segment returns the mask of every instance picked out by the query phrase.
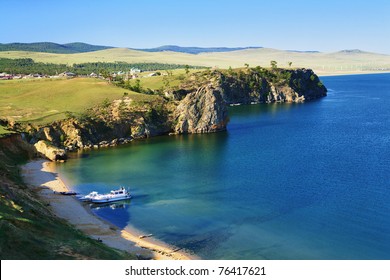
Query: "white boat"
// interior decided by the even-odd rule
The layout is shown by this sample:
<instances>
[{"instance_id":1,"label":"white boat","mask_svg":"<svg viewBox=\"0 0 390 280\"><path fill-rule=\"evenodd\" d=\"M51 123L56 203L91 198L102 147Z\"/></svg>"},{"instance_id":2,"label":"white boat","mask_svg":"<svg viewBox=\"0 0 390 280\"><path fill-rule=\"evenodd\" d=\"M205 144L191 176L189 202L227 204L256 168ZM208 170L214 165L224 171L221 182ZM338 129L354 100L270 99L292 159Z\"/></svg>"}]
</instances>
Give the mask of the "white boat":
<instances>
[{"instance_id":1,"label":"white boat","mask_svg":"<svg viewBox=\"0 0 390 280\"><path fill-rule=\"evenodd\" d=\"M91 199L91 202L96 203L104 203L116 201L125 200L130 199L131 197L130 193L123 187L119 188L121 189L116 190L112 190L110 193L106 194L99 194Z\"/></svg>"},{"instance_id":2,"label":"white boat","mask_svg":"<svg viewBox=\"0 0 390 280\"><path fill-rule=\"evenodd\" d=\"M86 202L90 202L92 199L93 198L99 195L98 192L94 191L90 193L89 194L84 196L78 197L79 200Z\"/></svg>"}]
</instances>

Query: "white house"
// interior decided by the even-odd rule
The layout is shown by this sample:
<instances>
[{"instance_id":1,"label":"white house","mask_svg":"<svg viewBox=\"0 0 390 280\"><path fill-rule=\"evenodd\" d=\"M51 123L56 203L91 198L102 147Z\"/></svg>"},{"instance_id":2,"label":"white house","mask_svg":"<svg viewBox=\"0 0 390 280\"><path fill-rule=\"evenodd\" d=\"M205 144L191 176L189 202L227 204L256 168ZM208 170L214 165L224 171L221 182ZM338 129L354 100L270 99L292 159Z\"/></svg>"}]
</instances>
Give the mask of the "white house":
<instances>
[{"instance_id":1,"label":"white house","mask_svg":"<svg viewBox=\"0 0 390 280\"><path fill-rule=\"evenodd\" d=\"M131 68L130 70L130 74L137 74L141 72L141 70L137 68Z\"/></svg>"}]
</instances>

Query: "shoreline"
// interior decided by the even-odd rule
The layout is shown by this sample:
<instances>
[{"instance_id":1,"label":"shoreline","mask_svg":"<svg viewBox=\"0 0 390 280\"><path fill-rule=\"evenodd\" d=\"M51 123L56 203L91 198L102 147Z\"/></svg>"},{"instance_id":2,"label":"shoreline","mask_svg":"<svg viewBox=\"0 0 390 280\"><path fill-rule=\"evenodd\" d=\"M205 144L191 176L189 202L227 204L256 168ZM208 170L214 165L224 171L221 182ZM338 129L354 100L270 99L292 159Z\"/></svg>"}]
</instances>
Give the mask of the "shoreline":
<instances>
[{"instance_id":1,"label":"shoreline","mask_svg":"<svg viewBox=\"0 0 390 280\"><path fill-rule=\"evenodd\" d=\"M55 163L47 160L40 159L29 162L22 166L22 177L28 187L36 191L41 199L47 203L52 212L58 217L64 219L87 235L96 240L100 240L106 245L115 249L126 251L141 258L159 260L188 260L199 259L199 257L183 252L181 248L174 248L152 237L138 238L145 234L133 227L127 225L123 230L96 215L85 205L73 196L67 196L56 193L69 190L68 186L61 179L55 169Z\"/></svg>"}]
</instances>

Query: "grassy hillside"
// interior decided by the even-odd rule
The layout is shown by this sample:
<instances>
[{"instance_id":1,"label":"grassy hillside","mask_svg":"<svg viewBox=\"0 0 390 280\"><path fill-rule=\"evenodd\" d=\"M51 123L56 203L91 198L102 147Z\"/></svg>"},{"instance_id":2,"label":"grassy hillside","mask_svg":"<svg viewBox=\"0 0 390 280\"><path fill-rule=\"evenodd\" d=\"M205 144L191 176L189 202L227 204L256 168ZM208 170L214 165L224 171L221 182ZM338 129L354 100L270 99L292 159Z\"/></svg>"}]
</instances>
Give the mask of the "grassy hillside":
<instances>
[{"instance_id":1,"label":"grassy hillside","mask_svg":"<svg viewBox=\"0 0 390 280\"><path fill-rule=\"evenodd\" d=\"M122 98L124 92L127 92L129 97L136 101L143 101L154 100L154 96L140 94L134 92L110 85L105 81L89 78L74 78L76 79L30 80L22 80L0 81L0 118L6 118L18 121L32 121L36 123L45 123L64 118L67 111L74 113L81 113L95 105L100 104L107 98L111 100Z\"/></svg>"},{"instance_id":2,"label":"grassy hillside","mask_svg":"<svg viewBox=\"0 0 390 280\"><path fill-rule=\"evenodd\" d=\"M112 48L107 46L100 46L77 42L76 43L60 44L49 42L39 42L35 43L18 43L0 44L0 51L28 51L35 52L58 53L73 53L88 52Z\"/></svg>"},{"instance_id":3,"label":"grassy hillside","mask_svg":"<svg viewBox=\"0 0 390 280\"><path fill-rule=\"evenodd\" d=\"M191 54L166 51L162 52L148 52L125 49L126 48L116 48L92 52L73 54L56 54L29 52L0 52L0 57L11 58L31 58L38 62L53 63L66 63L68 64L100 61L109 62L122 61L130 63L145 62L152 62L182 64L224 68L233 67L243 67L246 62L251 66L255 66L259 65L263 67L269 66L271 60L277 61L280 67L288 67L288 62L292 62L292 67L300 67L311 68L319 74L328 73L370 71L377 71L383 69L390 70L390 55L386 55L357 51L344 51L332 53L316 53L285 51L264 48L256 49L250 49L227 52L220 52Z\"/></svg>"}]
</instances>

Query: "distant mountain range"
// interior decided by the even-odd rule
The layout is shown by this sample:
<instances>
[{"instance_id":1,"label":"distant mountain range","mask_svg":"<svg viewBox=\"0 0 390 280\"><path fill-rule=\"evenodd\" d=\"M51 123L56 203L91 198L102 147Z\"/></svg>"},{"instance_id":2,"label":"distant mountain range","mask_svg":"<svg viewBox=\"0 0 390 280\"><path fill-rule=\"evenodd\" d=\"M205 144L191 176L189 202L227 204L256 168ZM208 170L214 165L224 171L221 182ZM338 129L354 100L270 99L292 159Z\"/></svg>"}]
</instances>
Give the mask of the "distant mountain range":
<instances>
[{"instance_id":1,"label":"distant mountain range","mask_svg":"<svg viewBox=\"0 0 390 280\"><path fill-rule=\"evenodd\" d=\"M18 43L0 44L0 51L29 51L34 52L57 53L64 54L81 53L95 51L113 48L114 47L106 46L92 45L84 43L79 42L64 44L60 44L49 42L38 42L36 43Z\"/></svg>"},{"instance_id":2,"label":"distant mountain range","mask_svg":"<svg viewBox=\"0 0 390 280\"><path fill-rule=\"evenodd\" d=\"M0 44L0 52L9 51L17 51L38 52L60 54L70 54L85 53L109 49L120 49L112 46L93 45L81 42L77 42L64 44L60 44L51 42L37 42L35 43L14 43ZM209 53L215 53L248 50L266 50L265 48L257 46L241 47L184 47L173 45L165 45L154 48L128 48L129 50L133 50L153 53L156 52L165 52L169 51L172 52L192 54ZM335 53L340 54L367 54L369 53L358 49L350 49L348 50L342 50ZM305 51L295 50L285 50L283 52L299 54L318 54L322 52L312 50Z\"/></svg>"},{"instance_id":3,"label":"distant mountain range","mask_svg":"<svg viewBox=\"0 0 390 280\"><path fill-rule=\"evenodd\" d=\"M64 44L60 44L49 42L38 42L36 43L18 43L0 44L0 51L30 51L34 52L57 53L66 54L77 53L81 53L102 50L111 48L115 48L111 46L92 45L80 42ZM130 49L149 52L155 52L168 51L195 54L207 52L225 52L241 50L252 49L258 49L262 47L238 47L234 48L222 47L211 47L207 48L197 47L183 47L172 45L167 45L154 48L142 48L144 49L130 48Z\"/></svg>"}]
</instances>

